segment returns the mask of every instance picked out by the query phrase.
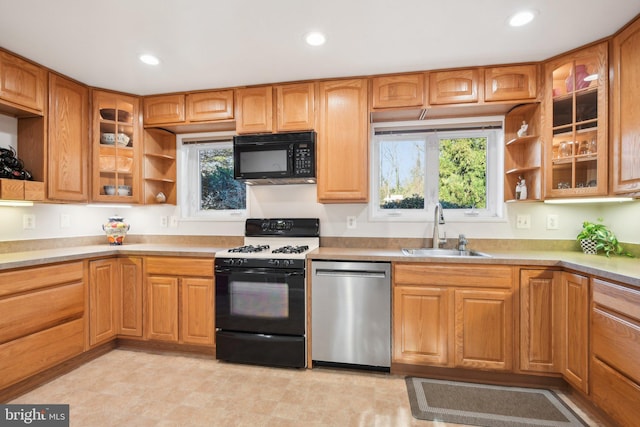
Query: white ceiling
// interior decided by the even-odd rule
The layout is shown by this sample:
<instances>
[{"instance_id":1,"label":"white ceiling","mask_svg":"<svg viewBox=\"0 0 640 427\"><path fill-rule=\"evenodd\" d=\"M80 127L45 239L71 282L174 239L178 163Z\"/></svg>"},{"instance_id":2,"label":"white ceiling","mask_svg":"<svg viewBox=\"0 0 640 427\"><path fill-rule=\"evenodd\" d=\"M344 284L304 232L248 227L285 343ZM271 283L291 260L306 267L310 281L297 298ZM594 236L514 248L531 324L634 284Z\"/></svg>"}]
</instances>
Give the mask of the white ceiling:
<instances>
[{"instance_id":1,"label":"white ceiling","mask_svg":"<svg viewBox=\"0 0 640 427\"><path fill-rule=\"evenodd\" d=\"M544 60L560 53L610 35L640 13L640 0L275 0L0 0L0 46L92 86L117 90L140 95L320 78L378 74L454 67ZM507 25L508 16L524 7L538 10L537 19L527 27L512 28ZM321 30L327 34L327 43L321 47L308 47L302 38L309 30ZM138 55L151 52L160 58L161 64L155 68L138 62Z\"/></svg>"}]
</instances>

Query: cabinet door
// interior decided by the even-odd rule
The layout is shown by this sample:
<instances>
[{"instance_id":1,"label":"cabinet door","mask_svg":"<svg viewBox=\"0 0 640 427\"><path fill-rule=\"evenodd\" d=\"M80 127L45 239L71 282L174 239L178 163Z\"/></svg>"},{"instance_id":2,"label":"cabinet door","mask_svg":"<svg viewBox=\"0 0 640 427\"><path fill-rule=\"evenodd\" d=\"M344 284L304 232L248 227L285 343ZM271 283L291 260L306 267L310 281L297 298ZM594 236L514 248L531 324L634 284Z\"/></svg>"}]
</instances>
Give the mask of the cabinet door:
<instances>
[{"instance_id":1,"label":"cabinet door","mask_svg":"<svg viewBox=\"0 0 640 427\"><path fill-rule=\"evenodd\" d=\"M385 76L372 78L372 108L376 109L400 107L420 107L424 106L424 73L391 76Z\"/></svg>"},{"instance_id":2,"label":"cabinet door","mask_svg":"<svg viewBox=\"0 0 640 427\"><path fill-rule=\"evenodd\" d=\"M191 122L211 121L220 120L233 119L234 115L234 90L224 90L222 91L211 91L207 92L191 93L187 95L187 120Z\"/></svg>"},{"instance_id":3,"label":"cabinet door","mask_svg":"<svg viewBox=\"0 0 640 427\"><path fill-rule=\"evenodd\" d=\"M48 139L48 198L54 200L88 202L88 190L89 182L88 169L89 147L89 92L87 87L71 81L55 74L51 73L49 79L49 88Z\"/></svg>"},{"instance_id":4,"label":"cabinet door","mask_svg":"<svg viewBox=\"0 0 640 427\"><path fill-rule=\"evenodd\" d=\"M608 194L608 133L607 129L608 117L608 92L607 43L604 42L551 61L545 65L546 83L544 128L546 177L545 184L545 197L601 196Z\"/></svg>"},{"instance_id":5,"label":"cabinet door","mask_svg":"<svg viewBox=\"0 0 640 427\"><path fill-rule=\"evenodd\" d=\"M238 134L247 133L270 133L273 129L273 90L272 86L267 86L263 87L238 89L236 93L237 99L236 124L236 131Z\"/></svg>"},{"instance_id":6,"label":"cabinet door","mask_svg":"<svg viewBox=\"0 0 640 427\"><path fill-rule=\"evenodd\" d=\"M454 323L455 335L455 366L478 369L510 370L512 366L513 352L513 332L512 291L482 290L467 290L455 289L455 319Z\"/></svg>"},{"instance_id":7,"label":"cabinet door","mask_svg":"<svg viewBox=\"0 0 640 427\"><path fill-rule=\"evenodd\" d=\"M119 286L120 307L119 311L118 332L121 335L142 337L143 329L143 292L142 259L134 257L118 258Z\"/></svg>"},{"instance_id":8,"label":"cabinet door","mask_svg":"<svg viewBox=\"0 0 640 427\"><path fill-rule=\"evenodd\" d=\"M141 161L143 142L141 135L139 104L139 98L101 91L93 91L93 134L92 138L93 160L92 200L99 202L111 202L138 203L140 199L141 187Z\"/></svg>"},{"instance_id":9,"label":"cabinet door","mask_svg":"<svg viewBox=\"0 0 640 427\"><path fill-rule=\"evenodd\" d=\"M449 291L443 288L410 286L395 286L394 290L393 315L393 363L440 365L447 365L449 360L448 355L449 339Z\"/></svg>"},{"instance_id":10,"label":"cabinet door","mask_svg":"<svg viewBox=\"0 0 640 427\"><path fill-rule=\"evenodd\" d=\"M485 101L511 101L518 100L535 99L537 94L537 65L517 65L519 66L498 67L488 68L484 70L485 78Z\"/></svg>"},{"instance_id":11,"label":"cabinet door","mask_svg":"<svg viewBox=\"0 0 640 427\"><path fill-rule=\"evenodd\" d=\"M317 149L318 154L317 181L318 201L322 203L350 203L355 202L366 203L368 199L368 176L369 166L368 141L367 81L362 79L321 82L319 90L320 97L319 108L318 144Z\"/></svg>"},{"instance_id":12,"label":"cabinet door","mask_svg":"<svg viewBox=\"0 0 640 427\"><path fill-rule=\"evenodd\" d=\"M563 295L563 334L565 338L564 343L565 347L563 352L564 356L563 371L564 378L575 387L586 393L588 392L588 352L589 296L589 278L579 275L565 272L562 279Z\"/></svg>"},{"instance_id":13,"label":"cabinet door","mask_svg":"<svg viewBox=\"0 0 640 427\"><path fill-rule=\"evenodd\" d=\"M275 86L276 96L276 131L293 131L310 130L314 129L315 105L315 83L303 83L301 84L292 84Z\"/></svg>"},{"instance_id":14,"label":"cabinet door","mask_svg":"<svg viewBox=\"0 0 640 427\"><path fill-rule=\"evenodd\" d=\"M11 103L27 108L40 113L44 112L46 82L47 74L45 69L7 53L0 51L0 98Z\"/></svg>"},{"instance_id":15,"label":"cabinet door","mask_svg":"<svg viewBox=\"0 0 640 427\"><path fill-rule=\"evenodd\" d=\"M213 280L209 278L185 278L181 278L181 285L182 289L181 298L181 331L180 342L191 344L201 344L210 345L214 343L214 291Z\"/></svg>"},{"instance_id":16,"label":"cabinet door","mask_svg":"<svg viewBox=\"0 0 640 427\"><path fill-rule=\"evenodd\" d=\"M544 372L561 372L561 359L560 355L561 343L561 313L562 301L561 272L549 270L536 270L522 269L520 273L520 369L527 371Z\"/></svg>"},{"instance_id":17,"label":"cabinet door","mask_svg":"<svg viewBox=\"0 0 640 427\"><path fill-rule=\"evenodd\" d=\"M145 125L153 125L169 123L177 123L185 121L185 94L177 94L175 95L167 95L149 96L144 98L143 119Z\"/></svg>"},{"instance_id":18,"label":"cabinet door","mask_svg":"<svg viewBox=\"0 0 640 427\"><path fill-rule=\"evenodd\" d=\"M640 19L613 38L612 49L613 87L611 110L612 136L612 191L617 194L626 193L640 193L640 104L638 100L640 96L640 88L637 83L640 79Z\"/></svg>"},{"instance_id":19,"label":"cabinet door","mask_svg":"<svg viewBox=\"0 0 640 427\"><path fill-rule=\"evenodd\" d=\"M479 98L478 85L480 71L474 67L473 69L455 70L451 71L433 72L429 73L429 97L430 103L435 105L442 104L471 103L478 102Z\"/></svg>"},{"instance_id":20,"label":"cabinet door","mask_svg":"<svg viewBox=\"0 0 640 427\"><path fill-rule=\"evenodd\" d=\"M117 260L113 259L92 261L89 264L90 279L89 286L89 310L90 314L89 323L89 343L91 346L105 342L115 338L118 330L117 322L118 316L118 293L117 280L118 274L116 270Z\"/></svg>"},{"instance_id":21,"label":"cabinet door","mask_svg":"<svg viewBox=\"0 0 640 427\"><path fill-rule=\"evenodd\" d=\"M178 277L156 276L151 276L147 278L147 303L145 334L148 339L178 342Z\"/></svg>"}]
</instances>

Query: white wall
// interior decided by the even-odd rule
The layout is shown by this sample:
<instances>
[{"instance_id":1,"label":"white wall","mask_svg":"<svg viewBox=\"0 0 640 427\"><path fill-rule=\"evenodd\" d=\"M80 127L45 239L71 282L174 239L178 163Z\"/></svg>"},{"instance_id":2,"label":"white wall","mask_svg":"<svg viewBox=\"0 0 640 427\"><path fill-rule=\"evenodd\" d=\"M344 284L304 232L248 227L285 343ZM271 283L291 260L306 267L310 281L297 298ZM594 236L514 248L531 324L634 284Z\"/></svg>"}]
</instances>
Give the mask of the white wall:
<instances>
[{"instance_id":1,"label":"white wall","mask_svg":"<svg viewBox=\"0 0 640 427\"><path fill-rule=\"evenodd\" d=\"M0 241L80 236L103 235L102 226L110 215L119 214L130 224L132 234L205 235L239 236L243 234L244 222L179 221L177 227L161 227L161 217L180 216L179 208L174 206L138 206L129 208L91 207L84 205L56 204L37 204L32 207L0 207ZM448 236L454 237L461 233L470 238L503 239L574 239L580 229L582 221L602 217L623 242L640 243L640 201L625 204L603 205L550 205L539 203L506 204L506 218L492 222L470 223L447 221L444 228ZM324 205L316 203L316 185L288 185L284 186L259 186L250 188L250 216L255 217L319 217L321 225L321 236L361 237L431 237L432 227L432 214L422 222L393 223L368 221L367 205L355 204ZM517 214L528 214L531 218L531 228L522 230L515 227L515 219ZM23 231L23 214L32 214L36 216L36 229ZM546 218L548 214L558 214L560 228L556 230L546 230ZM69 215L71 228L61 228L60 215ZM347 229L346 216L356 216L356 229Z\"/></svg>"},{"instance_id":2,"label":"white wall","mask_svg":"<svg viewBox=\"0 0 640 427\"><path fill-rule=\"evenodd\" d=\"M128 208L89 207L85 205L57 204L37 204L32 207L0 207L0 241L82 236L103 235L102 226L110 215L119 214L130 224L132 234L161 235L207 235L242 236L245 222L179 221L176 227L161 227L161 217L180 217L180 209L175 206L139 206ZM447 221L444 227L448 237L454 237L461 233L470 238L531 239L573 239L579 231L583 220L594 221L601 216L623 242L640 243L640 201L626 204L604 205L549 205L538 203L507 204L505 208L505 218L499 221L471 223ZM321 236L361 237L389 237L400 238L431 237L433 215L428 213L423 221L398 223L369 221L368 206L360 204L335 204L325 205L316 203L316 185L286 185L282 186L256 186L249 189L250 217L319 217L321 225ZM17 146L17 119L0 114L0 147ZM515 227L515 219L518 214L527 214L531 216L531 228L522 230ZM548 214L558 214L560 228L556 230L546 230L546 218ZM32 230L23 230L23 214L33 214L36 218L36 228ZM356 216L356 229L347 229L346 222L347 216ZM61 228L61 215L69 215L71 227Z\"/></svg>"}]
</instances>

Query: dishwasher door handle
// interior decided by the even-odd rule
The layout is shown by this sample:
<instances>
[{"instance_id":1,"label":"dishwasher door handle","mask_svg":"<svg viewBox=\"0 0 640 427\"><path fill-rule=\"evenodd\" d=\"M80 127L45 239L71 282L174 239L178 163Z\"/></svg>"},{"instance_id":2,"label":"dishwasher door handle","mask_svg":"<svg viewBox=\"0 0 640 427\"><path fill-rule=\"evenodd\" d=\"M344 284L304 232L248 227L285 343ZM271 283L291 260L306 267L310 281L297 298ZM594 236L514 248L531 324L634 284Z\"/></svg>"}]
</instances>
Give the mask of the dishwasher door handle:
<instances>
[{"instance_id":1,"label":"dishwasher door handle","mask_svg":"<svg viewBox=\"0 0 640 427\"><path fill-rule=\"evenodd\" d=\"M316 276L348 277L385 278L387 274L383 271L377 271L355 270L344 270L322 269L317 269L315 273Z\"/></svg>"}]
</instances>

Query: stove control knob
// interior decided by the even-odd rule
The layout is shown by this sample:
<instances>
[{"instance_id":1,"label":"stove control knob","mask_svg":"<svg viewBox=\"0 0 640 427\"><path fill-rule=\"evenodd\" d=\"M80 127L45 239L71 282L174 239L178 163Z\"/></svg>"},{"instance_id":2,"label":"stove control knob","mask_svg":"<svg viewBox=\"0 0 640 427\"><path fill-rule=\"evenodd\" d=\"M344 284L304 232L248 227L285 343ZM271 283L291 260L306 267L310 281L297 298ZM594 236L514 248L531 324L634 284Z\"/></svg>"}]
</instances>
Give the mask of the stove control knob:
<instances>
[{"instance_id":1,"label":"stove control knob","mask_svg":"<svg viewBox=\"0 0 640 427\"><path fill-rule=\"evenodd\" d=\"M285 266L285 267L290 265L291 263L291 261L289 260L283 260L283 266Z\"/></svg>"},{"instance_id":2,"label":"stove control knob","mask_svg":"<svg viewBox=\"0 0 640 427\"><path fill-rule=\"evenodd\" d=\"M280 265L280 260L278 259L273 259L269 261L269 265L270 264L277 267Z\"/></svg>"}]
</instances>

